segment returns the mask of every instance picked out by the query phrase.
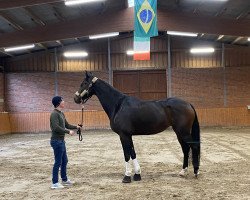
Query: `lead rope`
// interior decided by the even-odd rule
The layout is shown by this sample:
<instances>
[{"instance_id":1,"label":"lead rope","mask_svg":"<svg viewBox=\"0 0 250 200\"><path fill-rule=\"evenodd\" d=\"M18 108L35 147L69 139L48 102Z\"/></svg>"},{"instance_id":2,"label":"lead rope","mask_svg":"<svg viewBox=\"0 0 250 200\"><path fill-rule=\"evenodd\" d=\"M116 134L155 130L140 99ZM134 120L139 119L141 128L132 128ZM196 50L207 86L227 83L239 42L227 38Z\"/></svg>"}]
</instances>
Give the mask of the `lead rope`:
<instances>
[{"instance_id":1,"label":"lead rope","mask_svg":"<svg viewBox=\"0 0 250 200\"><path fill-rule=\"evenodd\" d=\"M83 138L82 137L81 129L83 126L83 116L84 107L83 105L82 110L81 114L82 112L81 120L81 124L78 124L78 126L82 127L78 129L77 132L77 133L79 137L79 141L82 141Z\"/></svg>"}]
</instances>

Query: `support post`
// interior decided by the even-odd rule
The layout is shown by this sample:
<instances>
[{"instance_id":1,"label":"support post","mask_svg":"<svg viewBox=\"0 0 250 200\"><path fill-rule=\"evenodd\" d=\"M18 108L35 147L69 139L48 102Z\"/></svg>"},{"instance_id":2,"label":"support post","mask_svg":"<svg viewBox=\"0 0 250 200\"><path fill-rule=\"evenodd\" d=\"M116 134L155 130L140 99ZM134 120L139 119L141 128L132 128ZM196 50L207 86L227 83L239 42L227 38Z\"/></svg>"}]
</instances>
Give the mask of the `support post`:
<instances>
[{"instance_id":1,"label":"support post","mask_svg":"<svg viewBox=\"0 0 250 200\"><path fill-rule=\"evenodd\" d=\"M167 50L168 58L168 69L166 70L167 72L167 96L168 98L172 96L171 86L172 82L171 75L172 74L171 67L171 37L172 36L168 35L168 52Z\"/></svg>"},{"instance_id":2,"label":"support post","mask_svg":"<svg viewBox=\"0 0 250 200\"><path fill-rule=\"evenodd\" d=\"M54 77L55 91L55 96L59 95L58 94L58 76L57 78L58 65L57 50L57 48L55 48L54 51Z\"/></svg>"},{"instance_id":3,"label":"support post","mask_svg":"<svg viewBox=\"0 0 250 200\"><path fill-rule=\"evenodd\" d=\"M222 58L220 59L222 59L221 63L223 64L221 64L223 68L223 93L224 107L228 106L227 105L227 88L226 75L225 60L225 46L223 42L222 45Z\"/></svg>"},{"instance_id":4,"label":"support post","mask_svg":"<svg viewBox=\"0 0 250 200\"><path fill-rule=\"evenodd\" d=\"M111 64L111 58L110 43L110 38L108 38L108 66L109 80L109 84L113 86L113 72Z\"/></svg>"}]
</instances>

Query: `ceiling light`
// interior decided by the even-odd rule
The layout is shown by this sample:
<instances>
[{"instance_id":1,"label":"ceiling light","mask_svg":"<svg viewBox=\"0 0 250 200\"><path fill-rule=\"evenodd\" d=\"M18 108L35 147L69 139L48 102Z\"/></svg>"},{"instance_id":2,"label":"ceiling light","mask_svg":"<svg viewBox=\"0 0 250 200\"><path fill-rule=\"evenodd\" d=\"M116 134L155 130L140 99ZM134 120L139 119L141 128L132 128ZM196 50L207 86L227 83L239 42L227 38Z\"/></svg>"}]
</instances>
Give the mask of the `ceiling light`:
<instances>
[{"instance_id":1,"label":"ceiling light","mask_svg":"<svg viewBox=\"0 0 250 200\"><path fill-rule=\"evenodd\" d=\"M127 0L128 2L128 7L134 7L134 0Z\"/></svg>"},{"instance_id":2,"label":"ceiling light","mask_svg":"<svg viewBox=\"0 0 250 200\"><path fill-rule=\"evenodd\" d=\"M212 53L216 50L214 48L208 47L206 48L192 48L190 51L191 53L196 54L208 53Z\"/></svg>"},{"instance_id":3,"label":"ceiling light","mask_svg":"<svg viewBox=\"0 0 250 200\"><path fill-rule=\"evenodd\" d=\"M100 1L106 1L104 0L65 0L65 5L69 6L74 5L88 3Z\"/></svg>"},{"instance_id":4,"label":"ceiling light","mask_svg":"<svg viewBox=\"0 0 250 200\"><path fill-rule=\"evenodd\" d=\"M119 32L115 32L111 33L107 33L103 34L93 35L89 36L89 39L96 39L101 38L112 37L120 35L119 34Z\"/></svg>"},{"instance_id":5,"label":"ceiling light","mask_svg":"<svg viewBox=\"0 0 250 200\"><path fill-rule=\"evenodd\" d=\"M192 37L196 37L198 34L197 33L185 32L169 31L167 31L167 34L172 35L185 36Z\"/></svg>"},{"instance_id":6,"label":"ceiling light","mask_svg":"<svg viewBox=\"0 0 250 200\"><path fill-rule=\"evenodd\" d=\"M130 56L136 54L141 54L150 53L150 51L136 51L136 52L132 50L129 50L125 53L128 53L126 54Z\"/></svg>"},{"instance_id":7,"label":"ceiling light","mask_svg":"<svg viewBox=\"0 0 250 200\"><path fill-rule=\"evenodd\" d=\"M248 41L250 41L250 37L248 37Z\"/></svg>"},{"instance_id":8,"label":"ceiling light","mask_svg":"<svg viewBox=\"0 0 250 200\"><path fill-rule=\"evenodd\" d=\"M88 56L88 53L84 51L67 51L69 52L64 52L64 54L63 55L67 58L77 58L84 57Z\"/></svg>"},{"instance_id":9,"label":"ceiling light","mask_svg":"<svg viewBox=\"0 0 250 200\"><path fill-rule=\"evenodd\" d=\"M4 50L5 52L16 51L24 50L33 48L36 46L33 44L29 45L27 45L12 47L4 48Z\"/></svg>"},{"instance_id":10,"label":"ceiling light","mask_svg":"<svg viewBox=\"0 0 250 200\"><path fill-rule=\"evenodd\" d=\"M127 55L134 55L134 51L133 50L129 50L125 53L127 53Z\"/></svg>"}]
</instances>

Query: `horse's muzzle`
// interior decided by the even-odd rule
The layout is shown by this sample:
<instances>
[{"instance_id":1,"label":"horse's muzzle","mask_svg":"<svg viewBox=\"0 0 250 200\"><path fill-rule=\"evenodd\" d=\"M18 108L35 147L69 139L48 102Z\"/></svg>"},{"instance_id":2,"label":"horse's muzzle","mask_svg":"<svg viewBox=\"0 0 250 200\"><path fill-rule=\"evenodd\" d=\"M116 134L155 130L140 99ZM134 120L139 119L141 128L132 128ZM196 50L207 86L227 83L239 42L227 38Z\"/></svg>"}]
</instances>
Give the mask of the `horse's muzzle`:
<instances>
[{"instance_id":1,"label":"horse's muzzle","mask_svg":"<svg viewBox=\"0 0 250 200\"><path fill-rule=\"evenodd\" d=\"M80 104L82 101L80 96L75 95L74 98L75 103Z\"/></svg>"}]
</instances>

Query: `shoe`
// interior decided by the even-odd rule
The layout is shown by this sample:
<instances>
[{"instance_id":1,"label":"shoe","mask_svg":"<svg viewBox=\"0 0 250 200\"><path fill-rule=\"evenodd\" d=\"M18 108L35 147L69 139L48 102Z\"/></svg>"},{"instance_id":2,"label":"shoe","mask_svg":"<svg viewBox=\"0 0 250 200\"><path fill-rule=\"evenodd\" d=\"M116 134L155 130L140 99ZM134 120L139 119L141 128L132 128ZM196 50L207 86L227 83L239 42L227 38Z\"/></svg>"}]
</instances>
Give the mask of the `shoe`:
<instances>
[{"instance_id":1,"label":"shoe","mask_svg":"<svg viewBox=\"0 0 250 200\"><path fill-rule=\"evenodd\" d=\"M65 186L72 186L75 182L68 179L67 181L62 181L62 185Z\"/></svg>"},{"instance_id":2,"label":"shoe","mask_svg":"<svg viewBox=\"0 0 250 200\"><path fill-rule=\"evenodd\" d=\"M56 184L52 184L51 189L61 189L65 187L63 185L59 183L54 183Z\"/></svg>"}]
</instances>

